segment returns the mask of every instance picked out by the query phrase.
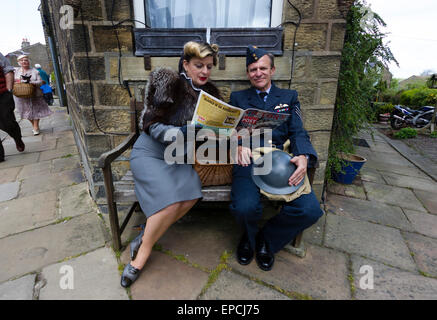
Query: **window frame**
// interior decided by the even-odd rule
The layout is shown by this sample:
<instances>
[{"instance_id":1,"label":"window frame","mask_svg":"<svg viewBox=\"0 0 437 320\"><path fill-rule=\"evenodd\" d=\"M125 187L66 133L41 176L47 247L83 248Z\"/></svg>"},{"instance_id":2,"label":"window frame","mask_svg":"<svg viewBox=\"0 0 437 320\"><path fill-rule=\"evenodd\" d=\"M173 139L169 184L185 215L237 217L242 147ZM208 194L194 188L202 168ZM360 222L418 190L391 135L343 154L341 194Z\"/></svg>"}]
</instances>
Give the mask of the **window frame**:
<instances>
[{"instance_id":1,"label":"window frame","mask_svg":"<svg viewBox=\"0 0 437 320\"><path fill-rule=\"evenodd\" d=\"M270 16L270 27L258 28L245 27L243 28L146 28L143 23L135 21L135 28L133 28L133 33L135 56L179 56L184 43L189 40L194 40L210 42L219 44L220 49L220 53L231 56L244 56L248 45L255 45L277 55L283 55L283 28L281 28L284 0L271 0L272 4ZM145 0L132 0L134 19L140 21L146 21Z\"/></svg>"}]
</instances>

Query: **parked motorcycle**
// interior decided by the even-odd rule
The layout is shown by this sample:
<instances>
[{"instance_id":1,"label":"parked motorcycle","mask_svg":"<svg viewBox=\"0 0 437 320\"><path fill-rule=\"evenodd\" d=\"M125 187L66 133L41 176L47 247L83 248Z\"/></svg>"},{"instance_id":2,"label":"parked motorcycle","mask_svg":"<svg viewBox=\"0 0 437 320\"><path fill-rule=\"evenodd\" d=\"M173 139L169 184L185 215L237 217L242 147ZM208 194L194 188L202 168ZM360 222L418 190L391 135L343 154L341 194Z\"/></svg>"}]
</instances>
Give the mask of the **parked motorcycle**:
<instances>
[{"instance_id":1,"label":"parked motorcycle","mask_svg":"<svg viewBox=\"0 0 437 320\"><path fill-rule=\"evenodd\" d=\"M434 111L434 107L430 106L424 106L417 110L406 107L400 105L396 105L391 113L390 118L390 124L392 128L397 130L405 126L412 126L417 128L421 128L427 125L432 119ZM436 123L437 125L437 118Z\"/></svg>"}]
</instances>

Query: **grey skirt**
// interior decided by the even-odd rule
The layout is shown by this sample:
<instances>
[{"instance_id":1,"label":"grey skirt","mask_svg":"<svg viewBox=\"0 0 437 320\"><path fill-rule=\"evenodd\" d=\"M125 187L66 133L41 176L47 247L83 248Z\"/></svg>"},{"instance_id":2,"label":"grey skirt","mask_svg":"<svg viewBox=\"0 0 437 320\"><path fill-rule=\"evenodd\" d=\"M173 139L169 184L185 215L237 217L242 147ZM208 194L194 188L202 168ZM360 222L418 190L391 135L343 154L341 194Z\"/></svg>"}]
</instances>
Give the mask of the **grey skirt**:
<instances>
[{"instance_id":1,"label":"grey skirt","mask_svg":"<svg viewBox=\"0 0 437 320\"><path fill-rule=\"evenodd\" d=\"M166 145L159 142L143 132L142 132L133 147L130 159L130 166L134 178L136 195L142 210L147 218L172 204L183 201L198 199L202 197L200 179L191 164L167 164L164 159L164 153Z\"/></svg>"}]
</instances>

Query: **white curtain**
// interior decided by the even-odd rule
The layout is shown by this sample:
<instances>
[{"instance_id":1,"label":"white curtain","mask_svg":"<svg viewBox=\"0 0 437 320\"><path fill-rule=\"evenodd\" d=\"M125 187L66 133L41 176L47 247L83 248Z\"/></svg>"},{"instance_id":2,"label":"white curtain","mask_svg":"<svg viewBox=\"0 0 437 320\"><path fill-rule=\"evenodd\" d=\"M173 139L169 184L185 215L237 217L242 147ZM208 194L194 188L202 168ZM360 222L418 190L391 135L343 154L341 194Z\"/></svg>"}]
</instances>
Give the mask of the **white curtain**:
<instances>
[{"instance_id":1,"label":"white curtain","mask_svg":"<svg viewBox=\"0 0 437 320\"><path fill-rule=\"evenodd\" d=\"M271 0L146 0L146 18L149 25L153 28L221 28L244 27L270 27Z\"/></svg>"}]
</instances>

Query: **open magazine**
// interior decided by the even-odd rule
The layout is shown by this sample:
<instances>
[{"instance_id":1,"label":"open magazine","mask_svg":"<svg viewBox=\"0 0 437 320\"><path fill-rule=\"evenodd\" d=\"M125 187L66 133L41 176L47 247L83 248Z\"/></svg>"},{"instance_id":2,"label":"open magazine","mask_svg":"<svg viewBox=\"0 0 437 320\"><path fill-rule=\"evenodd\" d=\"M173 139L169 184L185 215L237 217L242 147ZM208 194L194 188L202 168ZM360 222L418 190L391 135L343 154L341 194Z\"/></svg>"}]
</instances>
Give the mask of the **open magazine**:
<instances>
[{"instance_id":1,"label":"open magazine","mask_svg":"<svg viewBox=\"0 0 437 320\"><path fill-rule=\"evenodd\" d=\"M255 129L273 129L279 126L289 118L290 114L273 112L256 109L247 109L245 110L228 104L201 90L197 103L192 120L192 124L201 124L205 128L213 130L218 135L230 136L236 130L247 129L251 132Z\"/></svg>"}]
</instances>

